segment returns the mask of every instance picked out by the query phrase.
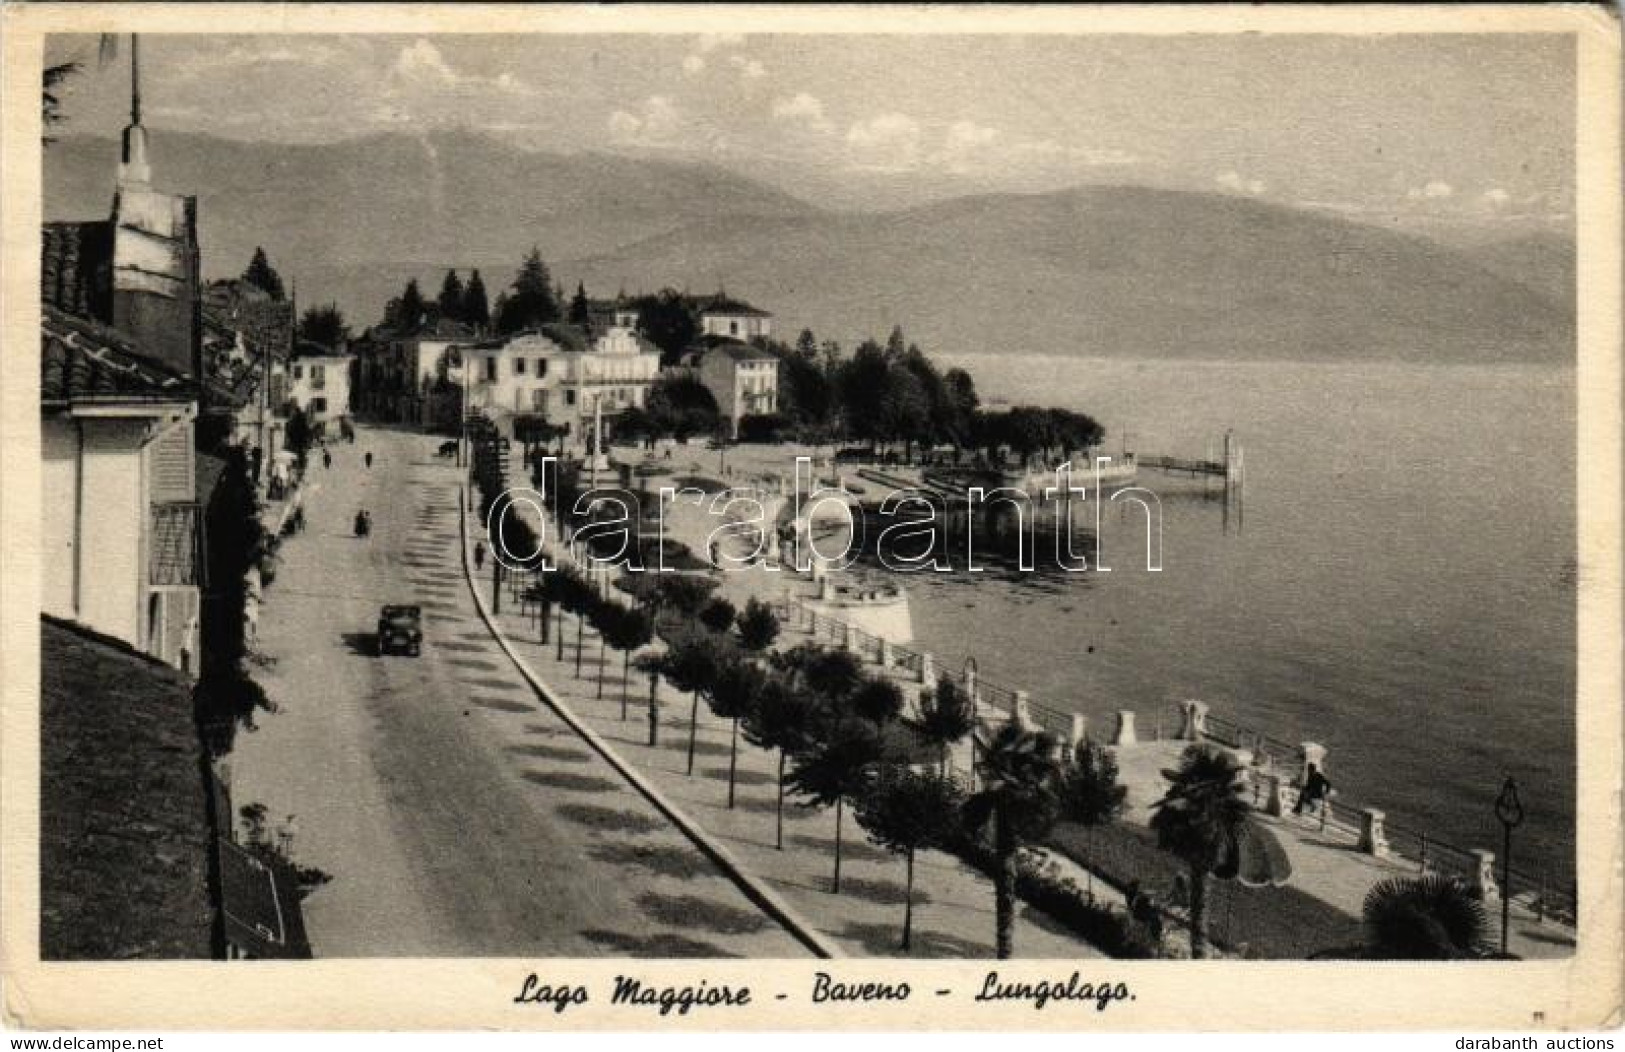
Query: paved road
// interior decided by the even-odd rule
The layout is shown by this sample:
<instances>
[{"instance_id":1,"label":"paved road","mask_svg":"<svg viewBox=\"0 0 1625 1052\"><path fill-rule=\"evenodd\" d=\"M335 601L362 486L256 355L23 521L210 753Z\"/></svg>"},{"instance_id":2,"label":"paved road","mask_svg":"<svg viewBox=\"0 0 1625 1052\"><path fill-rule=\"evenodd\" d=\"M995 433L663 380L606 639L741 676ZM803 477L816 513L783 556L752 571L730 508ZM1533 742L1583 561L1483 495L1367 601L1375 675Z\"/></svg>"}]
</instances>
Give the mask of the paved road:
<instances>
[{"instance_id":1,"label":"paved road","mask_svg":"<svg viewBox=\"0 0 1625 1052\"><path fill-rule=\"evenodd\" d=\"M294 857L334 878L304 902L313 947L319 957L424 956L804 956L804 948L765 916L694 847L538 702L478 619L457 561L456 469L434 456L435 439L409 432L362 428L355 446L337 445L332 470L313 464L306 494L307 532L284 544L282 568L266 594L258 649L275 663L258 674L280 711L261 717L259 731L239 736L232 762L235 806L263 802L275 822L295 814ZM374 657L372 633L379 605L413 601L424 606L426 640L422 658ZM350 522L359 506L371 510L375 530L369 539L354 539ZM370 471L361 462L368 448L376 455Z\"/></svg>"}]
</instances>

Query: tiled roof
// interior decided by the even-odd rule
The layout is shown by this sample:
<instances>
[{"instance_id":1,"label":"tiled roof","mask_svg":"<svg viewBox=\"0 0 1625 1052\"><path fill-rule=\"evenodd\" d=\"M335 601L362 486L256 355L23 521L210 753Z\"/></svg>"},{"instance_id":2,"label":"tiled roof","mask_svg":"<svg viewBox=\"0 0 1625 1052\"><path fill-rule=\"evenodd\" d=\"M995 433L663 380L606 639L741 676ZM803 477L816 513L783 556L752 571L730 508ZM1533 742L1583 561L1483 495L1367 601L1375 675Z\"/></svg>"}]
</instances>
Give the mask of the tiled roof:
<instances>
[{"instance_id":1,"label":"tiled roof","mask_svg":"<svg viewBox=\"0 0 1625 1052\"><path fill-rule=\"evenodd\" d=\"M762 317L772 317L771 312L756 308L744 301L719 294L700 301L697 305L702 316L706 314L715 314Z\"/></svg>"},{"instance_id":2,"label":"tiled roof","mask_svg":"<svg viewBox=\"0 0 1625 1052\"><path fill-rule=\"evenodd\" d=\"M540 326L540 334L552 340L567 351L581 352L588 350L588 341L584 332L577 326L561 323L548 323Z\"/></svg>"},{"instance_id":3,"label":"tiled roof","mask_svg":"<svg viewBox=\"0 0 1625 1052\"><path fill-rule=\"evenodd\" d=\"M40 945L42 958L50 960L184 959L213 957L214 910L208 884L211 831L201 745L193 719L192 686L187 676L112 639L46 616L41 626Z\"/></svg>"},{"instance_id":4,"label":"tiled roof","mask_svg":"<svg viewBox=\"0 0 1625 1052\"><path fill-rule=\"evenodd\" d=\"M40 394L42 406L59 407L72 404L140 402L173 403L195 401L197 392L189 380L162 364L137 352L124 336L104 326L45 305L42 309L41 381Z\"/></svg>"},{"instance_id":5,"label":"tiled roof","mask_svg":"<svg viewBox=\"0 0 1625 1052\"><path fill-rule=\"evenodd\" d=\"M719 353L735 361L778 360L772 354L730 337L711 336L701 338L699 344L705 348L705 354Z\"/></svg>"},{"instance_id":6,"label":"tiled roof","mask_svg":"<svg viewBox=\"0 0 1625 1052\"><path fill-rule=\"evenodd\" d=\"M46 223L43 228L41 287L41 301L70 313L105 321L111 321L113 242L114 224L110 221Z\"/></svg>"}]
</instances>

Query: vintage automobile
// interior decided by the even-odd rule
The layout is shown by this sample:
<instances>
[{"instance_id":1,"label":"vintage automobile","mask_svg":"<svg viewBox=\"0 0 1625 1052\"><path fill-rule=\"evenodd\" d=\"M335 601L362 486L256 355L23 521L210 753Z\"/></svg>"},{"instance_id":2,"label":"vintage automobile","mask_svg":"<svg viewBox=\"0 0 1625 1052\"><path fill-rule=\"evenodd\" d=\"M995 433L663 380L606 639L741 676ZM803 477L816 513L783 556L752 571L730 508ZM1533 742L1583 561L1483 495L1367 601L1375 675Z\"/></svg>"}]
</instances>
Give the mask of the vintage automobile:
<instances>
[{"instance_id":1,"label":"vintage automobile","mask_svg":"<svg viewBox=\"0 0 1625 1052\"><path fill-rule=\"evenodd\" d=\"M421 651L422 638L421 623L421 608L416 605L384 605L381 610L377 625L377 655L381 656L393 652L404 652L410 656L418 656Z\"/></svg>"}]
</instances>

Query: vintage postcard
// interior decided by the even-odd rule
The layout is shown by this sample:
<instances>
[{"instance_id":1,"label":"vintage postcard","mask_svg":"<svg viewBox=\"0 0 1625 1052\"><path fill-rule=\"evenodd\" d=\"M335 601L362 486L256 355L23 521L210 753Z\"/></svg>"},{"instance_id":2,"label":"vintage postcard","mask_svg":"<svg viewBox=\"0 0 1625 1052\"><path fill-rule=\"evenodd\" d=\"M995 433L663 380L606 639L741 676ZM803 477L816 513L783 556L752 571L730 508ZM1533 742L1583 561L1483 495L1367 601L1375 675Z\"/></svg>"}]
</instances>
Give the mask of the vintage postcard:
<instances>
[{"instance_id":1,"label":"vintage postcard","mask_svg":"<svg viewBox=\"0 0 1625 1052\"><path fill-rule=\"evenodd\" d=\"M20 1027L714 1030L1571 1029L1617 1025L1621 1004L1620 26L1606 7L726 7L43 4L4 5L3 659L5 1016Z\"/></svg>"}]
</instances>

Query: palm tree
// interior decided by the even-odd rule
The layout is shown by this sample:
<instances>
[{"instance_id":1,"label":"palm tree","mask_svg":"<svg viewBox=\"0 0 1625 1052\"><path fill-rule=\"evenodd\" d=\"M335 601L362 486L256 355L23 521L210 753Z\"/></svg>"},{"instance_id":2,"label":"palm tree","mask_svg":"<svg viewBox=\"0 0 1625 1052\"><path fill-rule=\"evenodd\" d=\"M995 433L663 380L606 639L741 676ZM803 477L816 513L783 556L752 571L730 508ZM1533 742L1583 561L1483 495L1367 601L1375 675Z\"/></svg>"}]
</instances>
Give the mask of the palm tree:
<instances>
[{"instance_id":1,"label":"palm tree","mask_svg":"<svg viewBox=\"0 0 1625 1052\"><path fill-rule=\"evenodd\" d=\"M1150 821L1160 846L1186 863L1190 878L1190 925L1191 957L1198 960L1207 956L1206 909L1209 876L1236 880L1249 885L1280 884L1290 875L1290 863L1274 835L1254 820L1246 786L1247 771L1230 752L1206 743L1197 743L1184 750L1177 769L1162 772L1171 785L1162 799L1152 805L1156 812Z\"/></svg>"},{"instance_id":2,"label":"palm tree","mask_svg":"<svg viewBox=\"0 0 1625 1052\"><path fill-rule=\"evenodd\" d=\"M824 740L797 756L787 782L793 792L808 798L807 806L825 807L834 805L836 813L835 860L832 893L840 894L844 801L864 791L874 767L885 759L885 753L881 736L876 726L860 719L835 722Z\"/></svg>"},{"instance_id":3,"label":"palm tree","mask_svg":"<svg viewBox=\"0 0 1625 1052\"><path fill-rule=\"evenodd\" d=\"M731 720L732 726L730 753L728 796L728 806L731 810L735 804L738 742L741 719L749 716L756 706L767 680L766 674L753 662L739 657L721 663L707 693L711 709L717 716Z\"/></svg>"},{"instance_id":4,"label":"palm tree","mask_svg":"<svg viewBox=\"0 0 1625 1052\"><path fill-rule=\"evenodd\" d=\"M1023 843L1041 838L1054 824L1058 805L1057 790L1060 777L1056 740L1045 732L1034 730L1013 719L1003 725L981 749L978 765L982 789L967 800L962 811L966 826L974 833L992 825L995 858L996 954L1000 960L1012 956L1016 890L1015 855Z\"/></svg>"},{"instance_id":5,"label":"palm tree","mask_svg":"<svg viewBox=\"0 0 1625 1052\"><path fill-rule=\"evenodd\" d=\"M783 678L769 678L752 712L745 717L743 728L746 739L757 747L778 750L778 775L776 849L783 850L783 815L787 761L790 756L802 753L812 747L824 722L823 711L816 697Z\"/></svg>"},{"instance_id":6,"label":"palm tree","mask_svg":"<svg viewBox=\"0 0 1625 1052\"><path fill-rule=\"evenodd\" d=\"M976 728L975 708L968 695L950 679L941 678L934 691L927 692L920 704L920 719L919 730L926 739L938 746L941 756L941 769L945 777L948 772L951 747Z\"/></svg>"},{"instance_id":7,"label":"palm tree","mask_svg":"<svg viewBox=\"0 0 1625 1052\"><path fill-rule=\"evenodd\" d=\"M1488 921L1482 902L1460 881L1436 873L1414 878L1392 877L1373 886L1363 902L1363 918L1366 935L1366 956L1382 959L1421 960L1450 960L1483 957L1491 951Z\"/></svg>"},{"instance_id":8,"label":"palm tree","mask_svg":"<svg viewBox=\"0 0 1625 1052\"><path fill-rule=\"evenodd\" d=\"M917 850L946 844L953 836L958 815L964 803L964 793L957 782L936 772L920 772L907 767L885 768L855 803L855 817L873 842L895 853L904 854L906 861L905 911L901 947L905 951L911 949L913 905L914 863Z\"/></svg>"}]
</instances>

